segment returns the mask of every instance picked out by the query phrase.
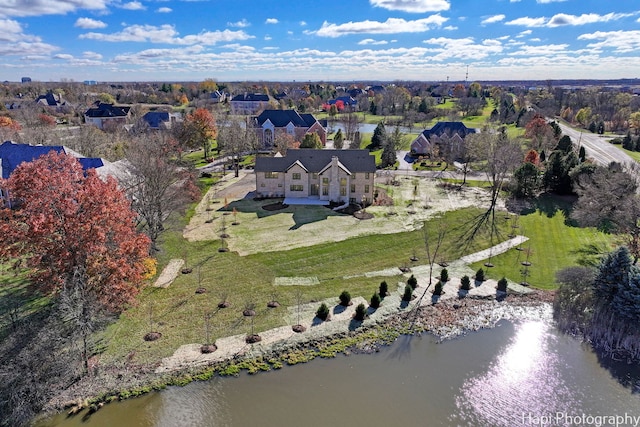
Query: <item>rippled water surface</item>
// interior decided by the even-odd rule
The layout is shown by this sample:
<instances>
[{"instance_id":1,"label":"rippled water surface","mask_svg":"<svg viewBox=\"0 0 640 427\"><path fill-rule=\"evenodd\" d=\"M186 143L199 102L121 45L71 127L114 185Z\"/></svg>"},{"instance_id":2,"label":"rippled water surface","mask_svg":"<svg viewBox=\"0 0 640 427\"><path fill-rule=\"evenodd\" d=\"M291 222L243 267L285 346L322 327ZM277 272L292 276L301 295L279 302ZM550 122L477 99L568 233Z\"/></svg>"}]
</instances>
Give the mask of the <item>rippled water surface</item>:
<instances>
[{"instance_id":1,"label":"rippled water surface","mask_svg":"<svg viewBox=\"0 0 640 427\"><path fill-rule=\"evenodd\" d=\"M177 387L120 403L107 405L84 423L80 417L59 416L40 426L138 426L142 427L199 426L326 426L330 425L361 426L483 426L560 425L558 416L640 416L640 396L630 390L640 378L639 367L621 364L603 367L594 353L573 339L558 333L547 321L528 321L519 323L502 322L495 329L479 331L457 339L439 343L431 336L403 337L391 346L373 355L356 355L327 360L322 359L272 372L236 378L216 378L208 382L194 383L182 388Z\"/></svg>"}]
</instances>

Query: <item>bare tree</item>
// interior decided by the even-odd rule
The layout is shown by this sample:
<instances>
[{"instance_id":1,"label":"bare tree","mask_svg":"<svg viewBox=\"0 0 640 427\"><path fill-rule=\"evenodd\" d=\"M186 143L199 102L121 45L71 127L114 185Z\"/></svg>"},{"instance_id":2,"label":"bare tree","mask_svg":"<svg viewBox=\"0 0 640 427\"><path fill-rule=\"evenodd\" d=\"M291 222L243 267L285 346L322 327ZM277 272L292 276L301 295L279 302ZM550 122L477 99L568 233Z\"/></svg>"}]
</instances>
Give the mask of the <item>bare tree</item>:
<instances>
[{"instance_id":1,"label":"bare tree","mask_svg":"<svg viewBox=\"0 0 640 427\"><path fill-rule=\"evenodd\" d=\"M228 116L221 124L218 135L218 147L225 155L230 157L233 163L236 178L239 176L239 164L241 156L246 153L258 150L258 140L256 130L250 123L244 123L237 119Z\"/></svg>"},{"instance_id":2,"label":"bare tree","mask_svg":"<svg viewBox=\"0 0 640 427\"><path fill-rule=\"evenodd\" d=\"M152 133L134 138L127 149L128 175L121 179L121 184L131 199L133 208L139 215L140 227L145 230L152 242L153 249L158 237L163 230L165 221L172 212L183 208L197 197L199 191L195 185L195 173L189 167L176 161L175 152L173 146L164 133Z\"/></svg>"},{"instance_id":3,"label":"bare tree","mask_svg":"<svg viewBox=\"0 0 640 427\"><path fill-rule=\"evenodd\" d=\"M350 110L346 114L342 114L341 117L344 128L345 135L345 139L352 140L357 132L359 131L360 124L360 120L357 114Z\"/></svg>"}]
</instances>

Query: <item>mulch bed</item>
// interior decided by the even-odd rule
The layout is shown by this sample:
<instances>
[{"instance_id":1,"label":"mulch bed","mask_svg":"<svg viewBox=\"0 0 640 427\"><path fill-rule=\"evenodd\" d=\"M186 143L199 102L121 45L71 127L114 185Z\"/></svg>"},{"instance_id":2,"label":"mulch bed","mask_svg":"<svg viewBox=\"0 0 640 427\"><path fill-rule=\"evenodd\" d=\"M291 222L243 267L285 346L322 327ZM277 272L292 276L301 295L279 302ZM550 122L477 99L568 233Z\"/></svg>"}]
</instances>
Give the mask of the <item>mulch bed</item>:
<instances>
[{"instance_id":1,"label":"mulch bed","mask_svg":"<svg viewBox=\"0 0 640 427\"><path fill-rule=\"evenodd\" d=\"M268 211L276 211L284 209L285 209L290 205L285 204L281 202L278 202L266 205L265 205L261 208Z\"/></svg>"}]
</instances>

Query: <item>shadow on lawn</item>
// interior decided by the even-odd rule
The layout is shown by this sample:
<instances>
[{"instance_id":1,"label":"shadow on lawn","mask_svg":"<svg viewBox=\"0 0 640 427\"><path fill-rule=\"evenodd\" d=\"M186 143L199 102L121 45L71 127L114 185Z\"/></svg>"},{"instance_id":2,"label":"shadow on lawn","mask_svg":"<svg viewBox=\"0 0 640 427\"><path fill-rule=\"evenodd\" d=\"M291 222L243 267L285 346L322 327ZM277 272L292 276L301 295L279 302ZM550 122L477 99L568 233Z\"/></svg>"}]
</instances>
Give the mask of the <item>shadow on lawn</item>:
<instances>
[{"instance_id":1,"label":"shadow on lawn","mask_svg":"<svg viewBox=\"0 0 640 427\"><path fill-rule=\"evenodd\" d=\"M553 218L559 212L563 214L565 226L577 227L577 223L570 218L574 203L577 201L577 196L562 196L549 193L544 193L534 199L520 200L508 200L507 205L508 209L521 215L529 215L537 213L545 216L549 218Z\"/></svg>"},{"instance_id":2,"label":"shadow on lawn","mask_svg":"<svg viewBox=\"0 0 640 427\"><path fill-rule=\"evenodd\" d=\"M286 205L282 203L283 198L258 200L250 198L245 198L228 203L226 206L221 207L217 212L233 212L235 208L236 212L249 213L253 213L259 218L263 218L279 214L291 214L295 224L288 229L292 230L297 229L307 224L324 220L331 216L343 216L344 214L335 212L325 206L307 205ZM249 192L248 196L253 194Z\"/></svg>"}]
</instances>

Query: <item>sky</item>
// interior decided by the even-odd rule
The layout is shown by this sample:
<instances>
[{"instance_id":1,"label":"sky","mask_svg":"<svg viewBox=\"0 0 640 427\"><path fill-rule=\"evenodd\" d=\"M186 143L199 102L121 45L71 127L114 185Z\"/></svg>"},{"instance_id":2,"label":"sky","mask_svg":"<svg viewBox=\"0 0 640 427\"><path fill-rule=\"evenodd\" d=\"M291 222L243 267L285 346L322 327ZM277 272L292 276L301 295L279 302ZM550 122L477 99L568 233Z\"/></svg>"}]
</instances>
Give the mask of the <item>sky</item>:
<instances>
[{"instance_id":1,"label":"sky","mask_svg":"<svg viewBox=\"0 0 640 427\"><path fill-rule=\"evenodd\" d=\"M26 76L38 81L200 81L211 78L220 81L298 81L419 80L423 81L589 79L640 78L640 0L296 0L0 0L0 80L17 81Z\"/></svg>"}]
</instances>

